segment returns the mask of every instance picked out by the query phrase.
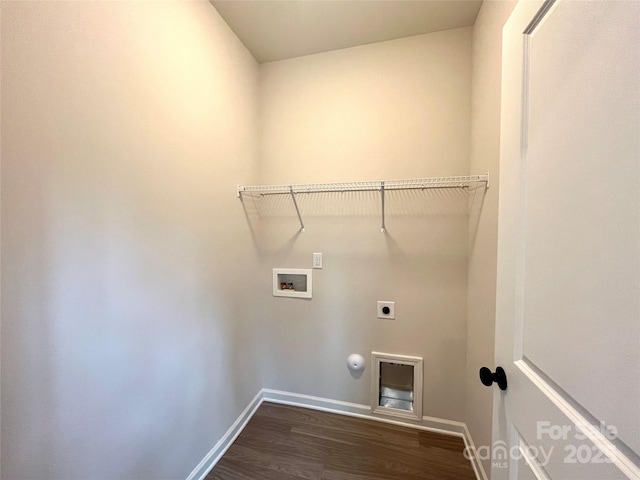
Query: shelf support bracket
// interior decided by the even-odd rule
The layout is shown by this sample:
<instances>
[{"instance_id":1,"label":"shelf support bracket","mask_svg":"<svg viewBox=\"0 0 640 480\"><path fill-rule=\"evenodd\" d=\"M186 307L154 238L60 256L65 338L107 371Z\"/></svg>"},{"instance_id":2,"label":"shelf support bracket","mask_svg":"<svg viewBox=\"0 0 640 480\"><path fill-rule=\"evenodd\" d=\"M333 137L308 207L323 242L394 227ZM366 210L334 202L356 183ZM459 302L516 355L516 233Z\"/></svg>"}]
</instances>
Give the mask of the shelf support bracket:
<instances>
[{"instance_id":1,"label":"shelf support bracket","mask_svg":"<svg viewBox=\"0 0 640 480\"><path fill-rule=\"evenodd\" d=\"M295 193L292 186L289 187L290 192L297 215L301 226L301 232L304 232L305 230L304 224L301 216L299 208L297 202Z\"/></svg>"},{"instance_id":2,"label":"shelf support bracket","mask_svg":"<svg viewBox=\"0 0 640 480\"><path fill-rule=\"evenodd\" d=\"M382 219L381 228L381 232L384 233L386 232L385 219L385 182L381 180L380 184L381 200L381 212Z\"/></svg>"}]
</instances>

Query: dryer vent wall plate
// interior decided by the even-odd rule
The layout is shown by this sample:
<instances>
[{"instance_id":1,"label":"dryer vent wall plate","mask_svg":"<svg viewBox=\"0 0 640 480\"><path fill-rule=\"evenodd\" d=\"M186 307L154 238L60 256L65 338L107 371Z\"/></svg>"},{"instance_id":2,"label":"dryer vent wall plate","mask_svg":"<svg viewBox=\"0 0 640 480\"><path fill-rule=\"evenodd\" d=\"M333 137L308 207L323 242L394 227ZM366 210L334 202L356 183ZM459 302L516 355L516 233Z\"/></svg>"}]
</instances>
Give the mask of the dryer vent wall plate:
<instances>
[{"instance_id":1,"label":"dryer vent wall plate","mask_svg":"<svg viewBox=\"0 0 640 480\"><path fill-rule=\"evenodd\" d=\"M384 353L378 352L372 352L371 368L372 372L371 397L373 401L371 407L373 414L380 414L422 420L423 365L423 357L418 357Z\"/></svg>"}]
</instances>

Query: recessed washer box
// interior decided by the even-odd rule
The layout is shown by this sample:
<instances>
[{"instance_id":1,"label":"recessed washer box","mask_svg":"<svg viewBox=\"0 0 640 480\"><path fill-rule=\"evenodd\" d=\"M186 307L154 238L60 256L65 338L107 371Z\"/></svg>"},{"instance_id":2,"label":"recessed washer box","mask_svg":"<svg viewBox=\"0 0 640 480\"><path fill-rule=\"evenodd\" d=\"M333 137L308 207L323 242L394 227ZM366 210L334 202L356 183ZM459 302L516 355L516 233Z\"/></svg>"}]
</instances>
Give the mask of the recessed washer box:
<instances>
[{"instance_id":1,"label":"recessed washer box","mask_svg":"<svg viewBox=\"0 0 640 480\"><path fill-rule=\"evenodd\" d=\"M273 268L273 296L283 297L304 298L312 298L312 269L299 269Z\"/></svg>"}]
</instances>

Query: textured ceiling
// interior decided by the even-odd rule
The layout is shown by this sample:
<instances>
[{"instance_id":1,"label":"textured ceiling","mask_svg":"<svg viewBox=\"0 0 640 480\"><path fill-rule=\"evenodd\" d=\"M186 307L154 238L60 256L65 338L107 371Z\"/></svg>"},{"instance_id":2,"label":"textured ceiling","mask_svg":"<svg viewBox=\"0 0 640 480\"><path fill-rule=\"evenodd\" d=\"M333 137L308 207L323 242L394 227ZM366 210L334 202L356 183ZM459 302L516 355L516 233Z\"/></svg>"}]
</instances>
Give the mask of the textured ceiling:
<instances>
[{"instance_id":1,"label":"textured ceiling","mask_svg":"<svg viewBox=\"0 0 640 480\"><path fill-rule=\"evenodd\" d=\"M258 61L263 63L328 51L449 29L473 25L483 0L412 0L287 0L209 0L231 28Z\"/></svg>"}]
</instances>

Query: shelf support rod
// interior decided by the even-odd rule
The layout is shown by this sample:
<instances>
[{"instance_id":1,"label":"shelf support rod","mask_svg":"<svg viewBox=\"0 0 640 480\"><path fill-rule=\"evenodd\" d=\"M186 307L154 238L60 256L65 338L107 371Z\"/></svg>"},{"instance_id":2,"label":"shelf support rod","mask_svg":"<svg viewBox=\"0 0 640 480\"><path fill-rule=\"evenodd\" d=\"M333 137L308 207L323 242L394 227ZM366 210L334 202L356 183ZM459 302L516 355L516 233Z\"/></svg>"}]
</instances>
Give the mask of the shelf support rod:
<instances>
[{"instance_id":1,"label":"shelf support rod","mask_svg":"<svg viewBox=\"0 0 640 480\"><path fill-rule=\"evenodd\" d=\"M381 200L381 208L382 214L381 212L382 217L381 232L384 233L386 232L385 221L385 182L381 180L380 184Z\"/></svg>"},{"instance_id":2,"label":"shelf support rod","mask_svg":"<svg viewBox=\"0 0 640 480\"><path fill-rule=\"evenodd\" d=\"M289 187L293 202L301 227L301 232L304 232L305 230L304 224L301 216L299 208L297 202L295 193L293 189L293 186Z\"/></svg>"}]
</instances>

